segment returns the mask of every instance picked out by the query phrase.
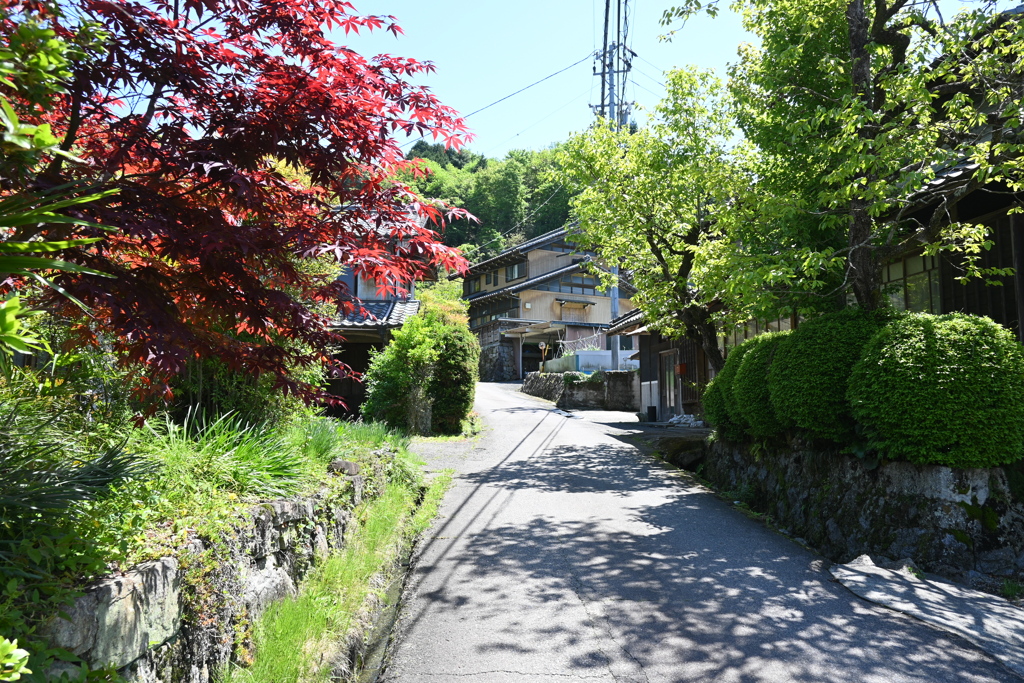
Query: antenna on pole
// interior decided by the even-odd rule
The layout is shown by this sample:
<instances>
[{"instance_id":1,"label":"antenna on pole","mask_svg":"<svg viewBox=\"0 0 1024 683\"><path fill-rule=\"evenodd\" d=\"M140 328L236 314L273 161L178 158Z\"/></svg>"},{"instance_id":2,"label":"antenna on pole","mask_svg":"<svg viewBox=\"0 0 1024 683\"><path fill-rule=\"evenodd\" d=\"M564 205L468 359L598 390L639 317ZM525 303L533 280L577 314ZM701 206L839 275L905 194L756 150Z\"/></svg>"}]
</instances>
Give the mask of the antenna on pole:
<instances>
[{"instance_id":1,"label":"antenna on pole","mask_svg":"<svg viewBox=\"0 0 1024 683\"><path fill-rule=\"evenodd\" d=\"M627 125L632 106L625 98L627 77L631 68L631 61L635 54L628 46L629 0L615 0L615 33L613 40L609 43L609 32L612 16L612 0L605 0L604 34L602 48L595 56L596 61L594 73L601 76L601 104L593 107L597 116L609 119L617 129ZM620 308L619 293L619 269L616 264L610 267L614 284L610 287L611 315L612 321L618 317ZM620 369L621 364L620 339L611 336L609 340L612 357L612 365L615 370ZM596 69L600 64L600 72Z\"/></svg>"},{"instance_id":2,"label":"antenna on pole","mask_svg":"<svg viewBox=\"0 0 1024 683\"><path fill-rule=\"evenodd\" d=\"M602 48L595 56L594 74L601 76L601 104L592 107L597 116L610 119L618 128L627 125L632 106L625 97L627 77L631 69L631 61L635 54L628 46L629 0L615 0L614 9L611 0L605 0L604 30ZM610 30L614 30L614 35L610 35Z\"/></svg>"}]
</instances>

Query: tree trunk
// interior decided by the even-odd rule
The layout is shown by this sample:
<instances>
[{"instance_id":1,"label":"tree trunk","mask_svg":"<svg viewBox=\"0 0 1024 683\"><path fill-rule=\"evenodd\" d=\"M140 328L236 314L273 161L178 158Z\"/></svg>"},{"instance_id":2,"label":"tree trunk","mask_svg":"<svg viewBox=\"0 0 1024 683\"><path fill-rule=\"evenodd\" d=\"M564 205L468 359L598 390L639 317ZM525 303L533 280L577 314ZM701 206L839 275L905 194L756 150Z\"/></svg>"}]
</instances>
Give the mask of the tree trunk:
<instances>
[{"instance_id":1,"label":"tree trunk","mask_svg":"<svg viewBox=\"0 0 1024 683\"><path fill-rule=\"evenodd\" d=\"M717 327L706 308L702 306L690 306L682 310L681 317L693 339L700 344L711 366L716 374L721 371L725 361L718 343Z\"/></svg>"},{"instance_id":2,"label":"tree trunk","mask_svg":"<svg viewBox=\"0 0 1024 683\"><path fill-rule=\"evenodd\" d=\"M880 267L873 238L873 220L869 212L869 203L862 198L856 197L850 200L850 217L848 232L847 276L859 305L866 310L874 310L882 306ZM847 7L848 34L852 64L852 83L854 92L866 109L873 112L875 107L871 57L868 47L871 40L869 20L862 0L852 0ZM874 174L867 170L856 173L851 181L855 186L867 187L874 178ZM873 125L861 125L857 136L865 140L874 139Z\"/></svg>"}]
</instances>

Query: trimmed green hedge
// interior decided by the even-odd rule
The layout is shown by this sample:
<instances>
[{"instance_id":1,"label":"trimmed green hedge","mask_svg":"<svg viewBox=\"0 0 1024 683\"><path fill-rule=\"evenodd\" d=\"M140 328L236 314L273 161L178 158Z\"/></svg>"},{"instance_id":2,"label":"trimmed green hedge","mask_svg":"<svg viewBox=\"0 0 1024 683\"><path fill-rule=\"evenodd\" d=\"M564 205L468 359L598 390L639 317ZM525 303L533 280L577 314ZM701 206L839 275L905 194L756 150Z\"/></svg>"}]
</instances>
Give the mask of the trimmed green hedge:
<instances>
[{"instance_id":1,"label":"trimmed green hedge","mask_svg":"<svg viewBox=\"0 0 1024 683\"><path fill-rule=\"evenodd\" d=\"M780 419L805 431L812 437L844 442L852 438L854 425L846 397L850 373L866 344L896 314L891 310L868 312L858 309L846 309L806 321L792 332L787 342L777 349L769 377L769 388L772 406Z\"/></svg>"},{"instance_id":2,"label":"trimmed green hedge","mask_svg":"<svg viewBox=\"0 0 1024 683\"><path fill-rule=\"evenodd\" d=\"M854 417L862 424L870 445L886 457L921 464L934 464L962 468L989 467L1018 461L1024 453L1024 352L1011 332L987 318L961 314L935 315L915 314L893 320L866 345L850 379L848 396Z\"/></svg>"},{"instance_id":3,"label":"trimmed green hedge","mask_svg":"<svg viewBox=\"0 0 1024 683\"><path fill-rule=\"evenodd\" d=\"M480 348L476 336L464 325L446 324L437 333L436 342L439 352L428 392L433 401L432 408L432 432L440 434L456 435L461 433L464 420L472 410L478 374Z\"/></svg>"},{"instance_id":4,"label":"trimmed green hedge","mask_svg":"<svg viewBox=\"0 0 1024 683\"><path fill-rule=\"evenodd\" d=\"M736 374L749 347L749 343L745 342L730 351L723 368L709 384L702 397L702 403L706 419L715 427L721 437L728 441L741 441L745 439L748 426L733 395L733 384Z\"/></svg>"},{"instance_id":5,"label":"trimmed green hedge","mask_svg":"<svg viewBox=\"0 0 1024 683\"><path fill-rule=\"evenodd\" d=\"M756 439L768 439L782 434L789 425L777 415L771 403L769 388L769 372L778 349L788 341L790 331L763 334L751 339L743 344L746 350L732 383L732 395L737 408L745 423L748 434Z\"/></svg>"}]
</instances>

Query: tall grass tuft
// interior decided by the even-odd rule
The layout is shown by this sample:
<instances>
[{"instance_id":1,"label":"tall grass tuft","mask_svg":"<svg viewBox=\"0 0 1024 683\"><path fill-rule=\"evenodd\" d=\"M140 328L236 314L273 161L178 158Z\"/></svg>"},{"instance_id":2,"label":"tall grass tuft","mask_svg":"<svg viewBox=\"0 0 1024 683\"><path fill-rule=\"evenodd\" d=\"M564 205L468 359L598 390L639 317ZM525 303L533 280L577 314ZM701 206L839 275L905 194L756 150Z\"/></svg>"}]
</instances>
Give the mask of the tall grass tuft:
<instances>
[{"instance_id":1,"label":"tall grass tuft","mask_svg":"<svg viewBox=\"0 0 1024 683\"><path fill-rule=\"evenodd\" d=\"M135 446L153 456L161 463L161 477L173 499L175 490L186 497L229 491L239 496L273 497L289 495L299 490L304 482L306 471L302 455L289 445L278 430L265 423L251 425L237 415L227 414L208 421L193 413L189 413L181 425L168 417L147 423Z\"/></svg>"}]
</instances>

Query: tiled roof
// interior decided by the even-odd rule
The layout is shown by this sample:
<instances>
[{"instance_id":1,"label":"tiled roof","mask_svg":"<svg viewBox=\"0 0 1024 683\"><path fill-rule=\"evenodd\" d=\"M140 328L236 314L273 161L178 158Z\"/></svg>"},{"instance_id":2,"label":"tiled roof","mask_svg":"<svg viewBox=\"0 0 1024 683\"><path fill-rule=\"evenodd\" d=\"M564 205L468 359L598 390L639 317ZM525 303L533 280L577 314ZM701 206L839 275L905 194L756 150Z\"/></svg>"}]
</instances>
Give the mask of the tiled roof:
<instances>
[{"instance_id":1,"label":"tiled roof","mask_svg":"<svg viewBox=\"0 0 1024 683\"><path fill-rule=\"evenodd\" d=\"M639 309L634 309L622 315L621 315L610 322L608 334L613 335L618 334L643 323L643 312Z\"/></svg>"},{"instance_id":2,"label":"tiled roof","mask_svg":"<svg viewBox=\"0 0 1024 683\"><path fill-rule=\"evenodd\" d=\"M361 308L335 321L334 327L343 329L362 328L387 329L401 327L409 317L416 314L421 303L415 299L410 301L361 301Z\"/></svg>"},{"instance_id":3,"label":"tiled roof","mask_svg":"<svg viewBox=\"0 0 1024 683\"><path fill-rule=\"evenodd\" d=\"M567 227L549 232L505 250L490 259L471 265L466 274L468 276L498 268L504 265L509 265L519 260L528 252L564 238L568 233ZM456 273L452 278L459 277Z\"/></svg>"},{"instance_id":4,"label":"tiled roof","mask_svg":"<svg viewBox=\"0 0 1024 683\"><path fill-rule=\"evenodd\" d=\"M468 300L471 305L508 297L547 281L582 270L583 264L590 261L589 257L585 257L578 262L546 273L500 289L469 298Z\"/></svg>"}]
</instances>

